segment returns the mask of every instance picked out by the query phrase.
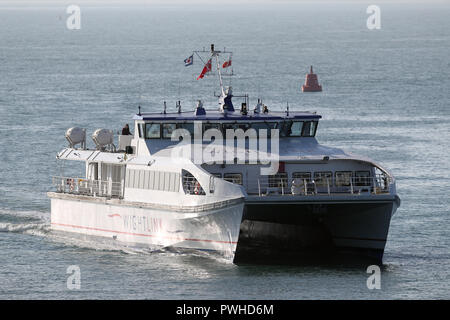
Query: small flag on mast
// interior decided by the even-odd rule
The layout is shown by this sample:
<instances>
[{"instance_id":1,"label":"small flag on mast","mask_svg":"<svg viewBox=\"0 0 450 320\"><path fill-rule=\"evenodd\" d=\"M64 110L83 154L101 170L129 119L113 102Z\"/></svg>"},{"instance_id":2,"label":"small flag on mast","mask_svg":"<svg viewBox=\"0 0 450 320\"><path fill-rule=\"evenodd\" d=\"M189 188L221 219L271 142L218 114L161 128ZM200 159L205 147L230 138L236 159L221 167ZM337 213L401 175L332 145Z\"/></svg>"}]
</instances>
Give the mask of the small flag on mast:
<instances>
[{"instance_id":1,"label":"small flag on mast","mask_svg":"<svg viewBox=\"0 0 450 320\"><path fill-rule=\"evenodd\" d=\"M209 59L207 63L205 65L201 73L198 77L197 80L202 79L206 73L207 73L211 71L211 59Z\"/></svg>"},{"instance_id":2,"label":"small flag on mast","mask_svg":"<svg viewBox=\"0 0 450 320\"><path fill-rule=\"evenodd\" d=\"M184 60L185 66L188 66L193 64L193 55L191 55L191 56L187 58Z\"/></svg>"},{"instance_id":3,"label":"small flag on mast","mask_svg":"<svg viewBox=\"0 0 450 320\"><path fill-rule=\"evenodd\" d=\"M231 54L229 58L229 59L223 63L222 67L225 68L229 67L229 65L230 67L232 63L232 59Z\"/></svg>"}]
</instances>

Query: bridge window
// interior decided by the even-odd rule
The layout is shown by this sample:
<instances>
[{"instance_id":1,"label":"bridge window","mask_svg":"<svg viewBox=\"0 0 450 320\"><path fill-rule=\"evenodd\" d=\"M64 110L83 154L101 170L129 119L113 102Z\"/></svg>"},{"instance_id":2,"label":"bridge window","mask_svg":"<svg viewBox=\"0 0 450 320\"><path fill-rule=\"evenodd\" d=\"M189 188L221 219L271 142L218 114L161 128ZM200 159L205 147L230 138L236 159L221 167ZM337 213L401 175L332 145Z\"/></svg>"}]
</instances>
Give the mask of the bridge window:
<instances>
[{"instance_id":1,"label":"bridge window","mask_svg":"<svg viewBox=\"0 0 450 320\"><path fill-rule=\"evenodd\" d=\"M237 124L235 123L224 123L223 125L222 123L223 132L226 133L226 130L230 129L235 130L237 128Z\"/></svg>"},{"instance_id":2,"label":"bridge window","mask_svg":"<svg viewBox=\"0 0 450 320\"><path fill-rule=\"evenodd\" d=\"M147 123L145 126L145 138L148 139L156 139L161 137L161 124L159 123Z\"/></svg>"},{"instance_id":3,"label":"bridge window","mask_svg":"<svg viewBox=\"0 0 450 320\"><path fill-rule=\"evenodd\" d=\"M186 129L190 133L191 137L194 137L194 123L190 122L191 123L182 123L178 124L178 128Z\"/></svg>"},{"instance_id":4,"label":"bridge window","mask_svg":"<svg viewBox=\"0 0 450 320\"><path fill-rule=\"evenodd\" d=\"M266 130L275 129L277 126L277 122L267 122L263 121L265 122L257 122L251 123L251 127L257 130L262 129L268 129Z\"/></svg>"},{"instance_id":5,"label":"bridge window","mask_svg":"<svg viewBox=\"0 0 450 320\"><path fill-rule=\"evenodd\" d=\"M331 186L332 184L332 172L315 172L314 175L314 179L316 186Z\"/></svg>"},{"instance_id":6,"label":"bridge window","mask_svg":"<svg viewBox=\"0 0 450 320\"><path fill-rule=\"evenodd\" d=\"M210 129L216 129L220 131L221 131L221 125L218 123L204 123L203 126L203 132L204 132Z\"/></svg>"},{"instance_id":7,"label":"bridge window","mask_svg":"<svg viewBox=\"0 0 450 320\"><path fill-rule=\"evenodd\" d=\"M254 129L258 132L258 136L260 135L259 132L262 129L266 129L267 134L267 138L270 138L271 136L271 129L276 129L278 124L277 122L254 122L256 123L251 123L250 127Z\"/></svg>"},{"instance_id":8,"label":"bridge window","mask_svg":"<svg viewBox=\"0 0 450 320\"><path fill-rule=\"evenodd\" d=\"M314 137L316 133L318 121L287 121L281 124L281 128L280 137Z\"/></svg>"},{"instance_id":9,"label":"bridge window","mask_svg":"<svg viewBox=\"0 0 450 320\"><path fill-rule=\"evenodd\" d=\"M176 124L174 123L163 123L162 126L162 134L163 138L168 139L170 139L172 136L173 131L177 130L176 129Z\"/></svg>"},{"instance_id":10,"label":"bridge window","mask_svg":"<svg viewBox=\"0 0 450 320\"><path fill-rule=\"evenodd\" d=\"M336 181L335 179L336 186L350 186L351 184L352 176L352 172L350 171L337 171L335 174Z\"/></svg>"},{"instance_id":11,"label":"bridge window","mask_svg":"<svg viewBox=\"0 0 450 320\"><path fill-rule=\"evenodd\" d=\"M302 136L305 137L314 137L316 133L317 125L318 122L316 121L308 121L304 122L302 130Z\"/></svg>"},{"instance_id":12,"label":"bridge window","mask_svg":"<svg viewBox=\"0 0 450 320\"><path fill-rule=\"evenodd\" d=\"M242 174L240 173L225 173L224 176L224 180L229 182L241 185L243 184L242 178Z\"/></svg>"},{"instance_id":13,"label":"bridge window","mask_svg":"<svg viewBox=\"0 0 450 320\"><path fill-rule=\"evenodd\" d=\"M290 133L285 136L288 136L298 137L302 136L303 121L293 121L289 131L287 132Z\"/></svg>"}]
</instances>

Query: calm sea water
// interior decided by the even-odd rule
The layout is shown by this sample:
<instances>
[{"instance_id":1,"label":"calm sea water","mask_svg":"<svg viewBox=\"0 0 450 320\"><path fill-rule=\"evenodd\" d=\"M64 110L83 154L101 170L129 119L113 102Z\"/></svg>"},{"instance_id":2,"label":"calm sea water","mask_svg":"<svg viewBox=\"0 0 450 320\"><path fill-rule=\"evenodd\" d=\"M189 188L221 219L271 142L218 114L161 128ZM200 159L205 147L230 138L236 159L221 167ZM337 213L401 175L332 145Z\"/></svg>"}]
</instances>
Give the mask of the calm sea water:
<instances>
[{"instance_id":1,"label":"calm sea water","mask_svg":"<svg viewBox=\"0 0 450 320\"><path fill-rule=\"evenodd\" d=\"M281 5L209 7L202 5L181 8L172 6L98 7L81 6L81 30L71 31L66 28L66 6L26 8L0 4L0 298L5 299L111 299L146 298L155 299L421 299L450 297L450 238L449 234L450 146L450 35L450 4L405 5L381 3L381 30L368 30L366 24L368 3L344 4L288 4ZM237 266L204 253L193 254L143 252L53 234L49 229L50 203L45 193L51 189L51 176L60 172L54 155L66 145L64 131L71 126L86 127L90 135L96 128L119 129L130 120L140 104L145 112L162 110L162 101L167 100L169 108L175 110L175 100L181 100L184 110L192 109L196 100L202 98L206 105L216 106L217 79L194 80L202 67L198 62L189 68L184 67L183 60L195 49L209 47L210 43L233 50L234 77L231 83L236 94L249 93L252 106L260 96L271 109L283 110L288 101L292 110L315 110L323 116L317 135L321 143L368 156L390 169L396 177L402 205L392 220L381 279L381 290L367 290L365 267L323 267ZM314 65L325 91L317 94L302 94L299 88L310 65ZM66 270L72 264L81 268L81 290L68 290ZM74 171L68 162L63 171L68 174Z\"/></svg>"}]
</instances>

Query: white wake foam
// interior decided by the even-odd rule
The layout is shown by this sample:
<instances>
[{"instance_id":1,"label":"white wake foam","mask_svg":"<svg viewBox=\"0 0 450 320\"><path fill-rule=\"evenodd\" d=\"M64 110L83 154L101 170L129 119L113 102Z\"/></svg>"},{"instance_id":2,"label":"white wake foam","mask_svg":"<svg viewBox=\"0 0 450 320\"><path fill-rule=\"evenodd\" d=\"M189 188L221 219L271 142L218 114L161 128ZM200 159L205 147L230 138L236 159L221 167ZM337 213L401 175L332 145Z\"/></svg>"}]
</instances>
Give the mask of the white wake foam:
<instances>
[{"instance_id":1,"label":"white wake foam","mask_svg":"<svg viewBox=\"0 0 450 320\"><path fill-rule=\"evenodd\" d=\"M36 235L43 235L49 232L50 227L48 224L44 223L18 223L0 222L0 232L5 232L22 233Z\"/></svg>"},{"instance_id":2,"label":"white wake foam","mask_svg":"<svg viewBox=\"0 0 450 320\"><path fill-rule=\"evenodd\" d=\"M0 232L5 232L20 233L36 235L44 235L48 233L50 229L50 212L32 211L18 210L4 209L0 209Z\"/></svg>"}]
</instances>

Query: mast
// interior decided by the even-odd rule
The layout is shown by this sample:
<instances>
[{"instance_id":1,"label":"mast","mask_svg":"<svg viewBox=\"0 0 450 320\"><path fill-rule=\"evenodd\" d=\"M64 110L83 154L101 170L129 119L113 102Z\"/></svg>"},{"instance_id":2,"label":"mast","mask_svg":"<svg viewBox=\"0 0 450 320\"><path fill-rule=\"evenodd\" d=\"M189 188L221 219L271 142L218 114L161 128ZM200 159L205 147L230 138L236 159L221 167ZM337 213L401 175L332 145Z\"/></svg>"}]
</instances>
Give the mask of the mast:
<instances>
[{"instance_id":1,"label":"mast","mask_svg":"<svg viewBox=\"0 0 450 320\"><path fill-rule=\"evenodd\" d=\"M223 76L221 70L221 65L219 57L221 53L229 53L231 58L232 52L230 51L226 51L224 47L224 51L215 50L214 44L211 44L210 49L210 58L207 63L203 59L199 53L204 53L209 52L204 49L200 51L193 51L193 54L196 54L198 56L205 66L210 62L211 64L209 71L212 71L212 65L214 57L216 61L217 73L219 80L220 89L219 102L219 110L224 113L229 112L234 112L234 108L231 101L232 95L232 91L231 86L225 90L223 82ZM206 71L202 71L201 78L208 72Z\"/></svg>"},{"instance_id":2,"label":"mast","mask_svg":"<svg viewBox=\"0 0 450 320\"><path fill-rule=\"evenodd\" d=\"M222 74L221 76L220 66L219 55L220 51L215 51L214 48L214 44L211 44L211 49L212 57L215 57L216 59L217 70L218 72L219 83L221 91L221 95L224 97L225 97L225 93L223 85Z\"/></svg>"}]
</instances>

